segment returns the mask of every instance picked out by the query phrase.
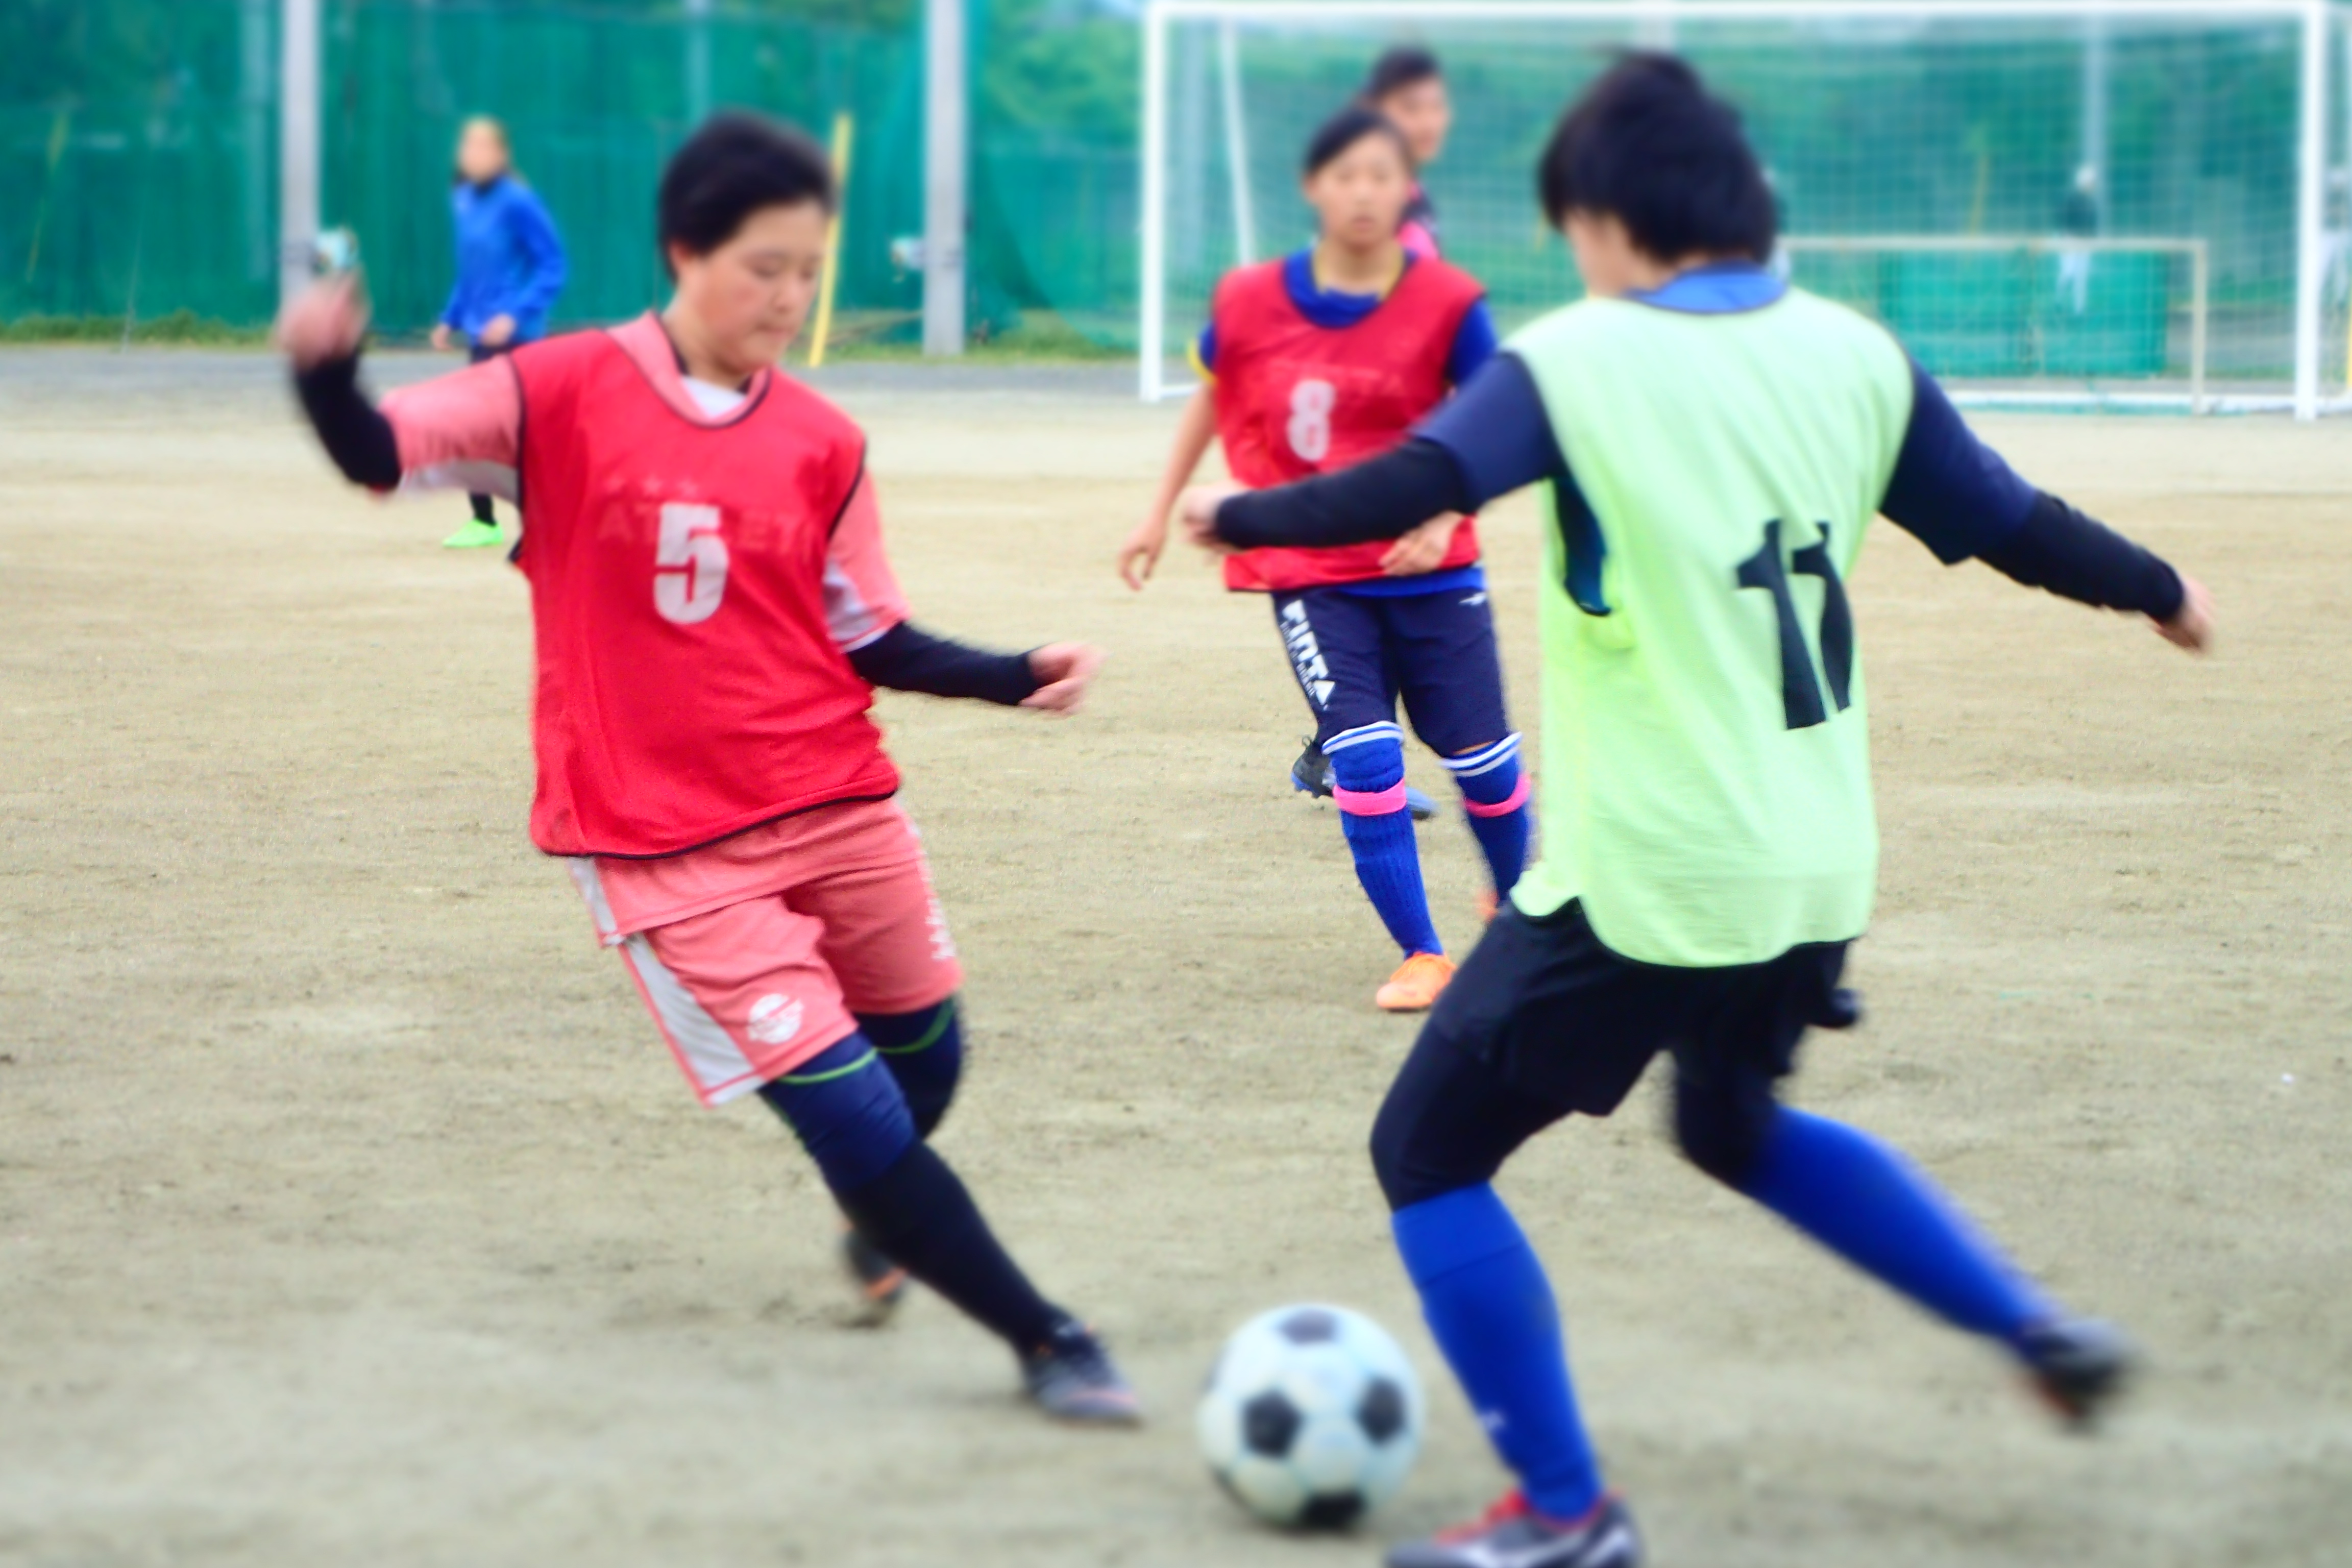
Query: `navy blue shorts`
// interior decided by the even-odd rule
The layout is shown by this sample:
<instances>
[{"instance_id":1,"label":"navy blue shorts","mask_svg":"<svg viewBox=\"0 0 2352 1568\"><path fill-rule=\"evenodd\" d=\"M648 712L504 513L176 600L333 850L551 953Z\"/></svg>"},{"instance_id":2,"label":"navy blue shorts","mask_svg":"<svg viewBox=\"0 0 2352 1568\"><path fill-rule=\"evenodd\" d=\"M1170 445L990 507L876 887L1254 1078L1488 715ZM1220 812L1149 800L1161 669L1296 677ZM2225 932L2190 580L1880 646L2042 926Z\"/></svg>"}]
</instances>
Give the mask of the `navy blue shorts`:
<instances>
[{"instance_id":1,"label":"navy blue shorts","mask_svg":"<svg viewBox=\"0 0 2352 1568\"><path fill-rule=\"evenodd\" d=\"M1367 725L1394 721L1400 699L1414 733L1440 755L1458 755L1495 743L1509 733L1498 655L1486 592L1478 586L1406 595L1351 595L1339 588L1321 587L1272 595L1273 612L1299 685L1317 721L1317 742Z\"/></svg>"},{"instance_id":2,"label":"navy blue shorts","mask_svg":"<svg viewBox=\"0 0 2352 1568\"><path fill-rule=\"evenodd\" d=\"M1541 919L1526 915L1507 900L1436 1004L1375 1121L1375 1169L1393 1208L1488 1181L1523 1142L1571 1113L1605 1118L1618 1108L1658 1054L1671 1054L1676 1068L1676 1123L1686 1147L1757 1148L1773 1116L1775 1086L1792 1072L1801 1037L1828 1013L1844 965L1846 942L1808 944L1760 963L1718 968L1672 968L1638 963L1609 950L1593 931L1578 900Z\"/></svg>"}]
</instances>

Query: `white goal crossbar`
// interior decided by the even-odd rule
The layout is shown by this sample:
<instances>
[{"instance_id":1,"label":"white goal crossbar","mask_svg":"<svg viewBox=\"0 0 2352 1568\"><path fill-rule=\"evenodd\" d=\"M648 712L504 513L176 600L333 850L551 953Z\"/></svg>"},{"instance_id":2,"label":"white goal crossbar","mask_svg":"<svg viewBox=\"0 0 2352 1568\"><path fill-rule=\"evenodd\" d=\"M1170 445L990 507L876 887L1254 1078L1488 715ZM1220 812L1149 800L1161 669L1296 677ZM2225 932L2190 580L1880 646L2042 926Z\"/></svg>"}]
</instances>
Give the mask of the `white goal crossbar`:
<instances>
[{"instance_id":1,"label":"white goal crossbar","mask_svg":"<svg viewBox=\"0 0 2352 1568\"><path fill-rule=\"evenodd\" d=\"M1238 132L1238 64L1231 29L1241 22L1333 26L1354 22L1605 22L1632 29L1688 22L2010 20L2210 22L2221 25L2287 21L2300 23L2295 194L2294 376L2292 398L2210 397L2205 384L2209 259L2204 238L2127 239L2084 237L1784 237L1784 246L1795 252L1863 248L1964 251L2175 251L2191 258L2191 384L2187 399L2160 394L2103 395L2054 392L1969 395L1966 401L2065 406L2185 406L2192 411L2285 408L2305 421L2352 405L2352 399L2322 397L2323 302L2329 260L2325 233L2331 0L1144 0L1141 255L1139 391L1154 403L1179 390L1166 380L1170 28L1180 20L1223 23L1220 52L1227 118ZM1243 179L1236 178L1236 226L1247 246L1255 227Z\"/></svg>"}]
</instances>

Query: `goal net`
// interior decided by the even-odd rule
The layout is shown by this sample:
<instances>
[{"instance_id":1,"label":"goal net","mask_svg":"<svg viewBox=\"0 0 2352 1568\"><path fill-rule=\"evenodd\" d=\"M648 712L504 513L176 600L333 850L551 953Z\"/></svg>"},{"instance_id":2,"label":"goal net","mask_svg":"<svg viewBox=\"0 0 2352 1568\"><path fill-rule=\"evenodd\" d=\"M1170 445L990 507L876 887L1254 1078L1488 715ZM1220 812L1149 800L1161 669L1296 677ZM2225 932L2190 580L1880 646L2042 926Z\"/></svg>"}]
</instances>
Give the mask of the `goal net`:
<instances>
[{"instance_id":1,"label":"goal net","mask_svg":"<svg viewBox=\"0 0 2352 1568\"><path fill-rule=\"evenodd\" d=\"M1879 318L1966 402L2088 407L2291 408L2305 417L2342 406L2352 272L2352 17L2324 0L1149 0L1145 13L1141 391L1157 398L1190 385L1184 353L1224 269L1311 241L1314 217L1298 193L1297 161L1314 128L1351 97L1380 50L1403 41L1431 47L1444 62L1455 117L1444 156L1423 173L1448 257L1481 279L1505 331L1580 293L1564 243L1543 227L1532 188L1535 160L1560 110L1625 46L1680 52L1741 108L1782 210L1782 267L1796 283Z\"/></svg>"}]
</instances>

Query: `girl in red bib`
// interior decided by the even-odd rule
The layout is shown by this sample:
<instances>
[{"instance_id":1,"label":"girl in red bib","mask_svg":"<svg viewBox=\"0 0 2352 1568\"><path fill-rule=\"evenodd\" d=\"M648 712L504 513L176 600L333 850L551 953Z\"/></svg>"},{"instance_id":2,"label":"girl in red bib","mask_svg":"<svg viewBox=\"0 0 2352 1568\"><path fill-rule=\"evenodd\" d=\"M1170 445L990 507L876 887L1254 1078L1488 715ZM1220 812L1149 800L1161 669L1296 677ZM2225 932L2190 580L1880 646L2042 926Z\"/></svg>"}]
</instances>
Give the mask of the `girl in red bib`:
<instances>
[{"instance_id":1,"label":"girl in red bib","mask_svg":"<svg viewBox=\"0 0 2352 1568\"><path fill-rule=\"evenodd\" d=\"M1075 644L994 656L918 630L887 563L862 434L838 409L772 369L805 319L820 271L834 193L824 156L805 138L746 114L712 120L676 153L661 182L658 234L677 289L669 306L615 329L556 337L370 405L355 383L364 317L347 279L298 300L279 325L307 413L346 477L377 489L436 484L507 494L524 517L516 561L530 584L536 646L534 843L567 861L604 943L616 950L689 1082L710 1105L756 1092L800 1137L852 1224L845 1247L873 1312L887 1311L911 1274L1010 1343L1032 1398L1056 1417L1101 1423L1134 1420L1134 1394L1089 1330L1039 1294L997 1241L959 1179L928 1143L960 1076L959 963L913 827L894 800L898 776L867 713L875 685L1066 712L1076 710L1100 657Z\"/></svg>"},{"instance_id":2,"label":"girl in red bib","mask_svg":"<svg viewBox=\"0 0 2352 1568\"><path fill-rule=\"evenodd\" d=\"M1411 160L1396 126L1374 110L1352 106L1318 131L1305 157L1304 193L1321 218L1318 243L1282 259L1236 268L1221 282L1194 356L1206 384L1187 407L1159 494L1119 554L1122 577L1139 590L1165 546L1168 514L1213 437L1221 442L1233 479L1250 488L1272 487L1353 464L1391 447L1496 352L1496 335L1477 282L1439 258L1411 255L1397 236L1413 186ZM1446 517L1392 541L1328 549L1266 549L1227 556L1223 569L1229 590L1263 593L1318 731L1292 773L1297 787L1333 796L1360 883L1402 953L1402 963L1375 994L1379 1006L1396 1012L1428 1008L1453 974L1429 913L1408 801L1398 705L1454 778L1499 899L1516 882L1528 851L1528 788L1508 721L1474 520Z\"/></svg>"}]
</instances>

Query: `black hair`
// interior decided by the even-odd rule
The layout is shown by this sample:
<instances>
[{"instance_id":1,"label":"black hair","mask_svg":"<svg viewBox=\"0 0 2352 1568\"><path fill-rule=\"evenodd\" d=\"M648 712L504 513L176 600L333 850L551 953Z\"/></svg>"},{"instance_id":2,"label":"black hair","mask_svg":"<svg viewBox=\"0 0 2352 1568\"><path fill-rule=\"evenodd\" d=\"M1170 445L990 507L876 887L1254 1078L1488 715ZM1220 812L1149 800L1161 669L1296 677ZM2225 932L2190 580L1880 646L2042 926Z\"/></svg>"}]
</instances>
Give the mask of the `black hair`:
<instances>
[{"instance_id":1,"label":"black hair","mask_svg":"<svg viewBox=\"0 0 2352 1568\"><path fill-rule=\"evenodd\" d=\"M1538 163L1538 191L1546 216L1556 227L1571 210L1616 216L1643 253L1664 262L1698 254L1769 258L1776 242L1777 220L1773 195L1734 107L1710 93L1695 69L1679 58L1660 53L1627 52L1561 118Z\"/></svg>"},{"instance_id":2,"label":"black hair","mask_svg":"<svg viewBox=\"0 0 2352 1568\"><path fill-rule=\"evenodd\" d=\"M1390 47L1374 62L1366 79L1361 95L1366 103L1376 103L1393 93L1427 80L1443 79L1443 71L1435 54L1421 46L1404 45Z\"/></svg>"},{"instance_id":3,"label":"black hair","mask_svg":"<svg viewBox=\"0 0 2352 1568\"><path fill-rule=\"evenodd\" d=\"M763 207L815 202L830 214L835 203L834 181L827 156L811 138L787 125L745 111L727 111L710 117L670 156L660 183L657 202L657 236L666 264L673 243L700 257L728 243L753 213Z\"/></svg>"},{"instance_id":4,"label":"black hair","mask_svg":"<svg viewBox=\"0 0 2352 1568\"><path fill-rule=\"evenodd\" d=\"M1385 114L1360 103L1351 103L1325 121L1309 140L1302 163L1302 176L1310 177L1368 136L1381 135L1391 139L1410 168L1412 158L1402 132Z\"/></svg>"}]
</instances>

